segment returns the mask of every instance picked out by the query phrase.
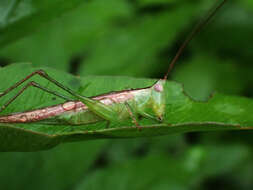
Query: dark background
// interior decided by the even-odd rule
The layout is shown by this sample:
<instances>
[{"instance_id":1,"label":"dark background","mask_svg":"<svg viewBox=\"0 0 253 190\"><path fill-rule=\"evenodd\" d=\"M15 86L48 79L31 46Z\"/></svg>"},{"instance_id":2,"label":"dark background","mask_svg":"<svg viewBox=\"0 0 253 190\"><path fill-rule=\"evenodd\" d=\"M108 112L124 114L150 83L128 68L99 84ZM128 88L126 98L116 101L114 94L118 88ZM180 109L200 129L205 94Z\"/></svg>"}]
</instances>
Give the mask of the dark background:
<instances>
[{"instance_id":1,"label":"dark background","mask_svg":"<svg viewBox=\"0 0 253 190\"><path fill-rule=\"evenodd\" d=\"M0 183L1 189L142 189L241 189L253 189L253 133L249 131L232 131L230 132L209 132L181 134L152 138L117 140L104 140L72 143L61 145L51 150L33 153L0 153ZM4 66L16 62L30 62L36 66L46 66L81 76L94 75L111 75L156 78L162 78L168 68L169 61L194 26L214 3L214 1L183 0L179 1L173 0L94 0L81 3L74 8L56 16L52 19L41 19L36 20L39 24L30 23L28 19L12 33L5 28L4 15L11 2L16 2L15 6L8 18L25 17L33 8L33 1L3 1L0 5L0 65ZM253 54L253 4L251 0L230 0L220 11L211 22L192 42L187 48L169 78L183 83L186 91L191 97L197 100L206 100L214 92L251 97L253 96L252 66ZM46 0L43 6L47 7Z\"/></svg>"}]
</instances>

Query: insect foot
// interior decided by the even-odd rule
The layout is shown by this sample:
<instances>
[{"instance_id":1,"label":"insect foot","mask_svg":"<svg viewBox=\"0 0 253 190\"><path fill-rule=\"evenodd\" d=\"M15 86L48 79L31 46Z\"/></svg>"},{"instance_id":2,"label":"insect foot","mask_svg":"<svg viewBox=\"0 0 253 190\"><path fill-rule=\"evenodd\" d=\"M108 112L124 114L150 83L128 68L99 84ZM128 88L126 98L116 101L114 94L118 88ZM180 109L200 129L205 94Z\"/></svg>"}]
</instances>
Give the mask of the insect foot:
<instances>
[{"instance_id":1,"label":"insect foot","mask_svg":"<svg viewBox=\"0 0 253 190\"><path fill-rule=\"evenodd\" d=\"M142 126L140 126L138 122L136 121L138 120L132 120L132 123L135 124L135 125L139 132L140 131L142 130Z\"/></svg>"}]
</instances>

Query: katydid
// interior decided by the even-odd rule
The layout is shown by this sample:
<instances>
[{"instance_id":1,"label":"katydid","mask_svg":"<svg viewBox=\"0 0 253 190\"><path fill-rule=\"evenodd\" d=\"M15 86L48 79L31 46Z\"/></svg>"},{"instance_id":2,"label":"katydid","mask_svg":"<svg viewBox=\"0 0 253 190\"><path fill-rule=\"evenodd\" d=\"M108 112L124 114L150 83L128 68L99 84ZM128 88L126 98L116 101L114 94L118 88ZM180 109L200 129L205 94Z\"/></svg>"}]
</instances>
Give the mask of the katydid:
<instances>
[{"instance_id":1,"label":"katydid","mask_svg":"<svg viewBox=\"0 0 253 190\"><path fill-rule=\"evenodd\" d=\"M7 108L8 106L29 87L35 87L68 101L64 103L57 105L19 113L13 113L8 115L0 116L0 123L25 123L43 121L50 121L56 124L58 123L70 125L83 125L103 121L107 121L109 126L110 123L120 123L127 120L131 120L137 128L141 128L138 121L139 116L153 120L162 123L165 112L165 107L166 103L164 86L168 76L180 56L187 45L200 30L204 26L205 26L226 1L227 0L223 0L220 4L213 9L208 14L193 30L181 46L173 59L165 76L150 87L135 89L112 92L94 97L86 97L70 89L48 75L45 71L41 70L36 71L27 76L0 94L0 98L6 95L13 90L35 75L41 76L62 89L71 95L73 99L65 96L59 93L46 88L33 81L28 83L13 97L8 100L5 104L0 107L0 112Z\"/></svg>"}]
</instances>

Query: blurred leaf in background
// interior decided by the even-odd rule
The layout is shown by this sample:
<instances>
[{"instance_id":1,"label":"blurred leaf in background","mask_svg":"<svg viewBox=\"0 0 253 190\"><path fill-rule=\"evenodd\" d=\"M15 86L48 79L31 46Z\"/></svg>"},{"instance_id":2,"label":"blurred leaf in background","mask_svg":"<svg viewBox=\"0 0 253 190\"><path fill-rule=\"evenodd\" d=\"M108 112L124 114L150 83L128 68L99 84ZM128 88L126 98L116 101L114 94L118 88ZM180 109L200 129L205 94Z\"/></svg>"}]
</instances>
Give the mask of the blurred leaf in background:
<instances>
[{"instance_id":1,"label":"blurred leaf in background","mask_svg":"<svg viewBox=\"0 0 253 190\"><path fill-rule=\"evenodd\" d=\"M168 67L168 63L185 37L194 25L214 2L210 0L183 0L179 1L171 0L121 0L65 1L59 0L38 2L33 0L2 0L0 4L0 65L4 66L14 62L30 62L36 66L48 66L77 75L123 75L154 78L162 77ZM110 140L65 144L48 151L33 153L1 153L1 189L110 189L114 187L121 189L236 189L252 189L253 167L252 137L253 133L249 131L240 132L225 132L193 133L155 138L144 139ZM222 93L253 97L252 75L253 45L252 41L253 21L253 5L251 0L235 1L228 2L207 27L194 40L186 50L172 73L171 78L184 84L187 93L197 100L206 100L213 92L218 91Z\"/></svg>"}]
</instances>

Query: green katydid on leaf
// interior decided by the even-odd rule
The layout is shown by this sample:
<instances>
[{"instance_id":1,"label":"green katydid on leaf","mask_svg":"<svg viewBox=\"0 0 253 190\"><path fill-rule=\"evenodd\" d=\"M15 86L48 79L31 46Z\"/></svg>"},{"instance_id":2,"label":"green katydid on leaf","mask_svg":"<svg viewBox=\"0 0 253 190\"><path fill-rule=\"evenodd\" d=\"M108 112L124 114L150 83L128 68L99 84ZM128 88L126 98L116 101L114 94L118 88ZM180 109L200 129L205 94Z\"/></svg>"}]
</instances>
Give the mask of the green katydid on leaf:
<instances>
[{"instance_id":1,"label":"green katydid on leaf","mask_svg":"<svg viewBox=\"0 0 253 190\"><path fill-rule=\"evenodd\" d=\"M183 50L193 37L210 19L225 2L225 0L222 3L208 14L206 19L200 22L183 44L174 58L171 63L168 71L164 78L157 81L144 79L142 80L119 78L115 80L115 77L90 77L78 79L68 75L70 80L66 82L67 76L62 80L56 76L60 76L59 72L48 69L43 70L34 68L29 64L21 65L26 77L8 88L4 83L1 87L0 103L0 134L2 141L0 146L0 150L5 151L31 151L45 149L52 147L62 142L103 138L122 138L164 135L171 133L178 132L235 129L251 129L253 119L249 116L250 110L251 100L244 98L232 97L228 97L221 95L217 95L207 102L196 102L191 99L184 93L181 85L174 82L168 82L167 77ZM30 87L35 87L44 91L43 95L38 100L33 101L34 105L30 109L14 110L25 103L18 102L22 94L30 89L35 90ZM20 64L4 68L0 70L2 81L6 80L10 76L14 76L9 73L21 70ZM56 102L50 106L42 106L44 102L50 103L49 98L42 98L50 95L66 101L57 105ZM80 84L79 88L89 85L81 94L76 92L78 90L66 86L72 86L73 81ZM132 86L132 90L118 89L119 86ZM13 90L20 87L24 82L27 82L19 91L12 95ZM118 81L119 85L107 90L109 84L117 84L113 81ZM27 100L36 99L38 95L30 93L31 98L26 97ZM99 93L91 93L94 89L104 90ZM27 80L37 77L36 82ZM100 89L98 84L103 84ZM41 105L35 108L35 104ZM47 82L45 86L42 81ZM105 94L99 94L105 92L110 92ZM57 88L57 90L51 90Z\"/></svg>"}]
</instances>

